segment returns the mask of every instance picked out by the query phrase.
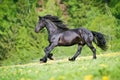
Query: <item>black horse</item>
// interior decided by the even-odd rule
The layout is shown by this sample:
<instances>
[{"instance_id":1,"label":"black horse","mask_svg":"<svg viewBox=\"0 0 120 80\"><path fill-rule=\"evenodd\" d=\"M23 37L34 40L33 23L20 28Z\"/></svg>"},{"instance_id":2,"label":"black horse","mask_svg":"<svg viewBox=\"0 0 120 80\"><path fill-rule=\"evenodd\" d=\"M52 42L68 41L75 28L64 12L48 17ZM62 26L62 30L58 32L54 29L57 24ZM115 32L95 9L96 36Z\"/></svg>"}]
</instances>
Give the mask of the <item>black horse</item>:
<instances>
[{"instance_id":1,"label":"black horse","mask_svg":"<svg viewBox=\"0 0 120 80\"><path fill-rule=\"evenodd\" d=\"M60 21L58 17L49 15L45 15L47 16L39 17L39 19L38 23L35 29L35 32L38 32L45 27L46 27L46 28L48 32L49 36L48 35L49 46L46 47L44 51L45 51L45 56L41 59L39 60L42 62L47 62L47 58L51 59L52 60L53 60L52 56L54 55L50 53L54 48L54 47L59 46L71 46L77 44L78 46L77 52L75 54L72 58L69 58L69 61L74 61L81 52L82 49L85 44L92 50L93 54L93 59L94 59L98 58L96 56L96 50L92 43L93 42L95 42L97 45L98 46L102 49L105 50L106 48L106 41L103 34L99 33L100 32L90 31L86 29L81 27L81 28L74 29L70 29L66 27L66 24L65 26L61 20Z\"/></svg>"}]
</instances>

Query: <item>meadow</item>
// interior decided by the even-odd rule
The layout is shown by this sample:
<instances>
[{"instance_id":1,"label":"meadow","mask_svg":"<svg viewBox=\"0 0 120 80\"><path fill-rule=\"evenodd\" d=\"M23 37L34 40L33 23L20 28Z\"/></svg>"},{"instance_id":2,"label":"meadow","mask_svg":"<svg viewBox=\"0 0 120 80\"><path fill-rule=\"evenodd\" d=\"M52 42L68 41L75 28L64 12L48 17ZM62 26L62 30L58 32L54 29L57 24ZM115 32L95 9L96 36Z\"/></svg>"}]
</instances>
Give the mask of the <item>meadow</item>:
<instances>
[{"instance_id":1,"label":"meadow","mask_svg":"<svg viewBox=\"0 0 120 80\"><path fill-rule=\"evenodd\" d=\"M59 59L58 58L52 61L49 60L47 63L39 63L38 60L35 61L31 63L19 65L4 66L0 67L0 80L120 80L120 52L115 52L117 53L109 53L101 54L97 55L97 59L93 60L92 57L93 56L80 56L76 61L72 62L68 61L68 59L67 58L63 58Z\"/></svg>"},{"instance_id":2,"label":"meadow","mask_svg":"<svg viewBox=\"0 0 120 80\"><path fill-rule=\"evenodd\" d=\"M0 80L120 80L120 0L0 0ZM72 29L75 28L79 28L82 26L91 31L96 31L104 34L106 39L108 48L105 52L101 50L95 45L94 45L97 51L97 59L95 60L92 59L92 52L86 45L82 52L81 56L78 57L76 61L72 62L68 61L68 58L74 56L72 55L76 52L77 46L77 45L69 47L57 47L52 52L54 55L55 60L51 61L50 60L46 63L45 64L39 63L39 58L43 57L44 55L44 49L48 44L47 38L48 38L47 30L43 29L40 33L35 33L34 29L35 29L36 24L38 21L38 16L44 16L49 14L54 16L58 16L60 20L61 20L66 24L68 28Z\"/></svg>"}]
</instances>

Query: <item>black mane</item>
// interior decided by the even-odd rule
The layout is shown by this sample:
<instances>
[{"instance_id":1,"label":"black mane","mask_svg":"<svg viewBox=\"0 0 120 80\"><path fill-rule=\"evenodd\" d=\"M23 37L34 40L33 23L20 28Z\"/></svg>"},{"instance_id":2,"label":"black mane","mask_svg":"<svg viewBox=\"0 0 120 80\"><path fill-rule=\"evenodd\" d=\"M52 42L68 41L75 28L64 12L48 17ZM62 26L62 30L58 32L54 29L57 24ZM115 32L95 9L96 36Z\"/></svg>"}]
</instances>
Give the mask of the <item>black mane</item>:
<instances>
[{"instance_id":1,"label":"black mane","mask_svg":"<svg viewBox=\"0 0 120 80\"><path fill-rule=\"evenodd\" d=\"M57 27L65 30L69 30L69 28L67 28L67 26L63 23L64 22L60 20L57 16L47 15L43 17L46 19L48 19L52 21Z\"/></svg>"}]
</instances>

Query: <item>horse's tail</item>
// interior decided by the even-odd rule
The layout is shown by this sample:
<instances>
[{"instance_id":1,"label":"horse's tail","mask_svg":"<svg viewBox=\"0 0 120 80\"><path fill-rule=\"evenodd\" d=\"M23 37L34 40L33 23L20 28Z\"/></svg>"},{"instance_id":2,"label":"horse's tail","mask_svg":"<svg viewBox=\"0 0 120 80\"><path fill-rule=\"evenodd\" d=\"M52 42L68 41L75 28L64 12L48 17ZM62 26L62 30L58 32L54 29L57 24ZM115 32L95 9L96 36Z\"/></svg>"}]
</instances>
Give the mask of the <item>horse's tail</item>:
<instances>
[{"instance_id":1,"label":"horse's tail","mask_svg":"<svg viewBox=\"0 0 120 80\"><path fill-rule=\"evenodd\" d=\"M93 42L99 47L103 50L106 50L107 49L106 42L106 41L103 34L98 32L92 31L91 31L94 37Z\"/></svg>"}]
</instances>

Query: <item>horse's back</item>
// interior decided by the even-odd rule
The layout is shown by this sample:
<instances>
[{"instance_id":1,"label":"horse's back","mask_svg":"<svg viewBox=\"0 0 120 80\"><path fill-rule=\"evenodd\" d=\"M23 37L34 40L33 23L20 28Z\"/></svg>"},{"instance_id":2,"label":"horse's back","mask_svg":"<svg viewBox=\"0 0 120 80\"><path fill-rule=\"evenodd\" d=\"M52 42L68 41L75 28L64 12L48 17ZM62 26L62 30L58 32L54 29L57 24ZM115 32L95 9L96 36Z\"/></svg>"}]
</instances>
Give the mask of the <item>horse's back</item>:
<instances>
[{"instance_id":1,"label":"horse's back","mask_svg":"<svg viewBox=\"0 0 120 80\"><path fill-rule=\"evenodd\" d=\"M79 34L79 38L80 37L87 40L87 39L92 40L93 40L93 36L92 32L85 28L81 27L80 28L72 29L65 31L64 33L66 33L73 36L78 36ZM65 35L66 34L64 34L64 35Z\"/></svg>"}]
</instances>

